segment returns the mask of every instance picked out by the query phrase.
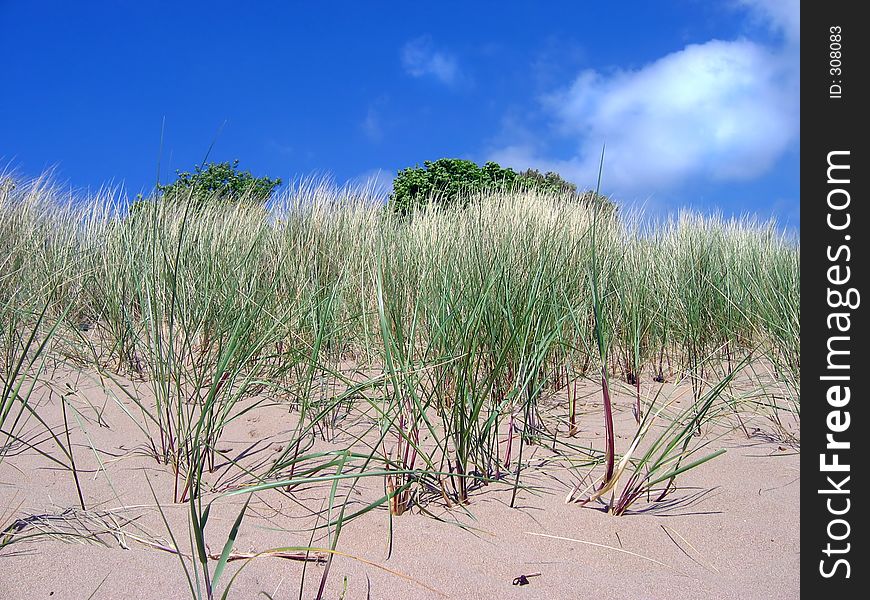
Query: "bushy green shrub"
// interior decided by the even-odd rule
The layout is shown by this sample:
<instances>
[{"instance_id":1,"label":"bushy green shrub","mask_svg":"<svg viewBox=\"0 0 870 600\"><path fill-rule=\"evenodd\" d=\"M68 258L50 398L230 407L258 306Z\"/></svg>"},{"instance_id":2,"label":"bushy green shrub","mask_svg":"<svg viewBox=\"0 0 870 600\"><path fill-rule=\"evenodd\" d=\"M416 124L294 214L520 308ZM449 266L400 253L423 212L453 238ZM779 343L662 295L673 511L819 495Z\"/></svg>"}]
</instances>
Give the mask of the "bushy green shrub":
<instances>
[{"instance_id":1,"label":"bushy green shrub","mask_svg":"<svg viewBox=\"0 0 870 600\"><path fill-rule=\"evenodd\" d=\"M560 193L577 194L577 187L574 183L564 180L558 173L552 172L541 173L536 169L528 169L519 174L520 179L531 186L539 189L556 193Z\"/></svg>"},{"instance_id":2,"label":"bushy green shrub","mask_svg":"<svg viewBox=\"0 0 870 600\"><path fill-rule=\"evenodd\" d=\"M399 172L393 183L390 205L395 212L405 215L431 201L443 208L463 207L477 193L488 191L513 191L526 189L577 197L578 201L603 204L609 213L615 211L615 205L608 199L589 191L578 194L576 185L561 178L557 173L551 172L544 173L531 169L519 173L510 168L502 167L494 162L487 162L482 167L470 160L444 158L434 161L425 161L423 167L417 166L404 169Z\"/></svg>"},{"instance_id":3,"label":"bushy green shrub","mask_svg":"<svg viewBox=\"0 0 870 600\"><path fill-rule=\"evenodd\" d=\"M229 202L242 202L261 203L266 201L281 183L281 179L271 179L267 177L255 177L248 171L239 171L237 159L232 162L210 163L204 166L197 166L193 173L176 171L178 177L176 181L168 185L158 185L158 192L166 199L185 199L192 197L197 200L217 200Z\"/></svg>"}]
</instances>

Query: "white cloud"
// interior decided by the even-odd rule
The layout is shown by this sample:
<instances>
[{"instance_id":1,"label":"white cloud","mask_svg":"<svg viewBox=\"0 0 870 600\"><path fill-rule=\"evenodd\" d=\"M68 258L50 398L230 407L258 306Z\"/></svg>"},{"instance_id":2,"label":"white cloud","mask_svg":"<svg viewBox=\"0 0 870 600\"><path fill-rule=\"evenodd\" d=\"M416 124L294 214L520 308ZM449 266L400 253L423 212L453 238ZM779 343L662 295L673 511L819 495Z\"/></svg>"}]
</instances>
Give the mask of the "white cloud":
<instances>
[{"instance_id":1,"label":"white cloud","mask_svg":"<svg viewBox=\"0 0 870 600\"><path fill-rule=\"evenodd\" d=\"M406 43L401 50L401 58L403 67L408 74L415 77L432 77L444 84L450 86L456 85L461 79L461 74L456 59L451 55L435 49L429 36L422 36Z\"/></svg>"},{"instance_id":2,"label":"white cloud","mask_svg":"<svg viewBox=\"0 0 870 600\"><path fill-rule=\"evenodd\" d=\"M360 124L361 129L368 139L375 142L380 141L383 137L383 130L378 111L373 107L369 107L365 117Z\"/></svg>"},{"instance_id":3,"label":"white cloud","mask_svg":"<svg viewBox=\"0 0 870 600\"><path fill-rule=\"evenodd\" d=\"M558 136L574 141L572 157L549 157L546 146L527 142L506 146L492 152L490 159L520 168L529 166L556 171L583 186L595 186L602 143L607 143L603 191L622 197L665 190L694 177L723 181L751 179L765 172L799 137L799 67L797 50L790 44L774 47L746 40L727 41L713 40L671 53L639 69L604 74L593 70L584 71L567 87L543 97L542 105ZM798 34L792 13L773 0L754 0L751 8L788 36Z\"/></svg>"},{"instance_id":4,"label":"white cloud","mask_svg":"<svg viewBox=\"0 0 870 600\"><path fill-rule=\"evenodd\" d=\"M782 34L788 43L798 43L800 39L800 0L739 0L739 5L748 9L753 16L767 24L770 28Z\"/></svg>"}]
</instances>

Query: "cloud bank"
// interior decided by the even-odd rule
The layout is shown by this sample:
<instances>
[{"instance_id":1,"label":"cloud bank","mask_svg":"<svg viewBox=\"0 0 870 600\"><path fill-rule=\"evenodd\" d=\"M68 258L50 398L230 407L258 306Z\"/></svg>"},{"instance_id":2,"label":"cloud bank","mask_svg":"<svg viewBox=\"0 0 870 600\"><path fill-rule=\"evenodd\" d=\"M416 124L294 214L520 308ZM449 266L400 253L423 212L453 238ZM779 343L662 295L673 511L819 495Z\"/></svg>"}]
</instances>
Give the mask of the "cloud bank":
<instances>
[{"instance_id":1,"label":"cloud bank","mask_svg":"<svg viewBox=\"0 0 870 600\"><path fill-rule=\"evenodd\" d=\"M545 145L525 140L493 150L489 158L507 165L554 170L584 186L594 186L602 144L606 143L605 191L620 195L659 192L696 177L719 181L749 180L765 173L799 138L799 2L793 1L757 0L743 3L756 19L763 19L770 29L782 35L783 42L767 45L744 39L729 41L715 40L688 46L635 70L621 70L604 74L594 70L583 71L568 86L544 96L540 102L555 137L572 141L575 151L568 157L550 156Z\"/></svg>"}]
</instances>

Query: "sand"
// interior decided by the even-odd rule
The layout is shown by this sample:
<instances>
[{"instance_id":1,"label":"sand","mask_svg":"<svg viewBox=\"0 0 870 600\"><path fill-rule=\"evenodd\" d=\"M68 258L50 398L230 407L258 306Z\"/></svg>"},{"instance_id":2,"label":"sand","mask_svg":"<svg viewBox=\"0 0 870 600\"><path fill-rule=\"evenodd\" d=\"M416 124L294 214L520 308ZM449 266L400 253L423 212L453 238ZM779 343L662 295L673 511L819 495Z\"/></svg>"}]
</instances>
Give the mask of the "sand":
<instances>
[{"instance_id":1,"label":"sand","mask_svg":"<svg viewBox=\"0 0 870 600\"><path fill-rule=\"evenodd\" d=\"M527 447L522 482L531 488L519 491L515 508L510 508L511 486L497 482L473 491L469 506L447 508L439 498L426 496L423 505L393 519L383 506L349 522L342 530L328 575L324 598L472 598L791 599L799 596L799 449L782 441L764 417L744 414L751 436L722 426L705 432L712 450L725 447L727 453L682 476L666 503L637 503L635 512L617 518L595 505L564 504L564 497L577 478L546 446ZM174 472L149 455L146 436L136 424L130 404L107 393L92 373L60 370L52 375L52 388L65 392L78 414L70 414L72 443L87 512L81 512L72 474L33 450L19 445L0 462L0 511L5 524L34 515L64 515L51 521L53 529L77 527L80 538L39 537L13 544L0 552L0 599L191 598L180 558L155 546L173 546L148 485L149 480L181 550L190 553L186 504L173 504ZM312 539L310 529L329 492L329 483L300 486L289 493L261 492L252 500L233 551L259 553L270 548L330 544L325 528ZM244 565L233 584L230 598L300 598L315 599L326 564L263 556L255 560L230 562L219 589ZM265 465L280 451L297 417L280 404L258 406L230 424L222 437L222 450L245 465ZM250 482L238 468L220 465L208 478L215 500L207 532L210 553L219 554L245 495L219 496ZM603 447L602 418L594 387L590 384L578 439ZM351 495L347 510L359 509L384 492L382 477L340 485L339 496ZM618 442L623 449L634 429L629 396L616 397ZM62 424L59 397L41 392L40 414L52 425ZM339 448L355 432L352 418L332 443L319 441L317 449ZM61 456L49 439L38 446L53 455ZM32 419L23 429L37 436L41 428ZM534 574L525 586L513 585L515 577Z\"/></svg>"}]
</instances>

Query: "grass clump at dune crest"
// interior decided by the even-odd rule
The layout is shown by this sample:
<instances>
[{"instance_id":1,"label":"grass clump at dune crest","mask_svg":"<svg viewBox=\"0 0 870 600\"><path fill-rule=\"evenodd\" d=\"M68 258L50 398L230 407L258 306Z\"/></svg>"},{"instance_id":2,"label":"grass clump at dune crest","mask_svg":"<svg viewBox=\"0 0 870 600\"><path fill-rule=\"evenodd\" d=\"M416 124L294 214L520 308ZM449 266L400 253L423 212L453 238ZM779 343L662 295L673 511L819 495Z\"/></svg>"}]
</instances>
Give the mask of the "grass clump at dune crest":
<instances>
[{"instance_id":1,"label":"grass clump at dune crest","mask_svg":"<svg viewBox=\"0 0 870 600\"><path fill-rule=\"evenodd\" d=\"M765 416L785 438L787 417L799 418L799 248L772 223L684 214L650 227L613 211L596 216L593 208L558 194L529 191L469 196L463 209L445 210L432 203L408 215L397 215L365 191L306 182L280 193L264 207L244 203L144 202L130 215L109 192L72 200L42 179L0 188L0 306L3 310L3 440L15 435L7 426L26 408L18 372L50 355L52 359L93 371L116 388L155 460L168 465L176 477L173 495L158 502L189 502L193 536L191 594L212 597L227 560L221 557L210 575L205 539L209 489L206 474L228 460L246 481L236 493L289 494L302 480L329 484L327 528L334 533L332 551L344 521L383 505L394 518L426 500L465 506L481 485L509 486L513 499L522 491L529 445L547 446L570 463L581 480L603 465L604 483L585 500L601 500L625 474L627 484L608 506L617 515L645 497L652 501L673 491L673 479L717 454L694 455L705 446L697 437L711 419L719 423L744 410ZM222 431L236 419L276 402L293 412L295 425L272 463L254 471L221 454ZM584 412L600 408L633 411L637 422L628 451L619 456L610 430L606 449L583 444L576 433L601 427ZM345 510L337 481L381 478L385 493L362 510ZM653 391L677 380L692 389L690 406L676 410ZM601 401L578 403L576 383L587 377L601 386ZM734 387L739 372L757 382L748 393ZM368 429L348 437L346 423L366 422ZM631 391L628 401L612 392L621 379ZM343 449L313 450L314 443L345 444ZM66 469L72 457L60 452Z\"/></svg>"}]
</instances>

